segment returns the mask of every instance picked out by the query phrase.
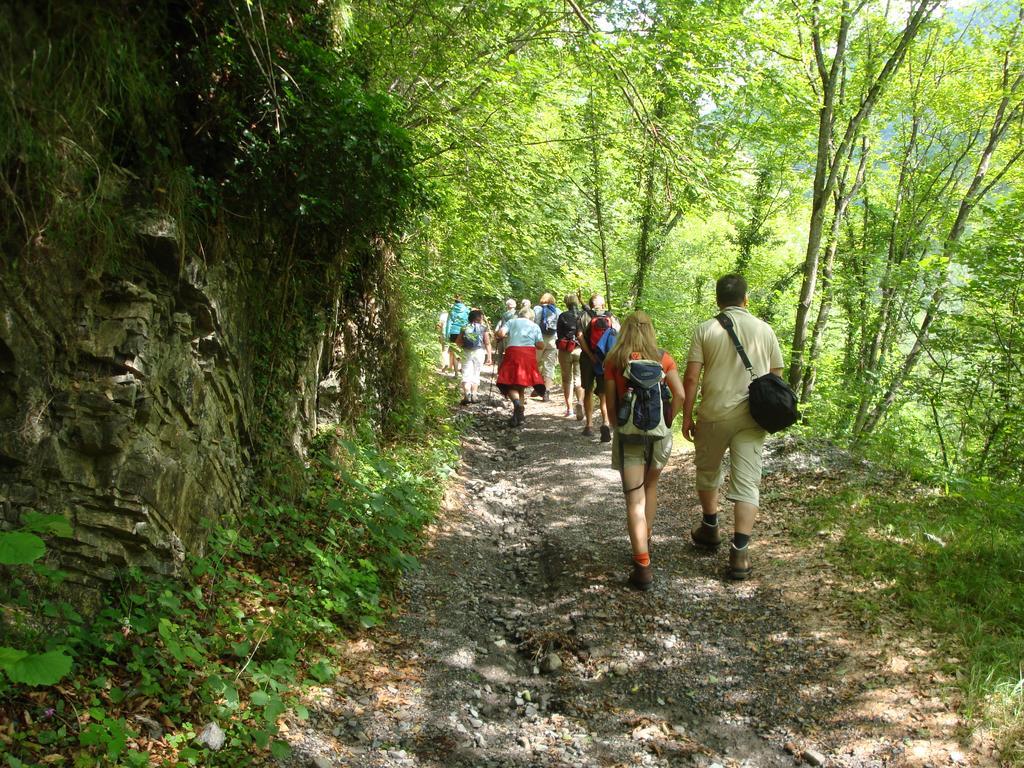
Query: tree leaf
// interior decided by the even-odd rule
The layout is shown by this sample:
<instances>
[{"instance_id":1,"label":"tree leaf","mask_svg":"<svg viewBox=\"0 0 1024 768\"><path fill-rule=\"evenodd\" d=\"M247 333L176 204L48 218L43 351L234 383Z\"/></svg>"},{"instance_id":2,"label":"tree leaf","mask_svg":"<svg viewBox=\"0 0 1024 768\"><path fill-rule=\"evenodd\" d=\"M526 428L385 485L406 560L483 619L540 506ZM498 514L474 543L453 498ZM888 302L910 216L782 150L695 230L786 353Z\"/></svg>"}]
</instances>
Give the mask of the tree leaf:
<instances>
[{"instance_id":1,"label":"tree leaf","mask_svg":"<svg viewBox=\"0 0 1024 768\"><path fill-rule=\"evenodd\" d=\"M5 667L8 676L13 682L31 686L41 686L52 685L58 682L70 671L73 659L60 649L40 654L28 654Z\"/></svg>"},{"instance_id":2,"label":"tree leaf","mask_svg":"<svg viewBox=\"0 0 1024 768\"><path fill-rule=\"evenodd\" d=\"M20 531L0 532L0 565L18 565L31 563L43 556L45 552L45 544L41 538L31 533Z\"/></svg>"},{"instance_id":3,"label":"tree leaf","mask_svg":"<svg viewBox=\"0 0 1024 768\"><path fill-rule=\"evenodd\" d=\"M21 531L42 534L52 534L66 538L73 536L73 530L69 521L62 514L43 514L29 511L24 517Z\"/></svg>"},{"instance_id":4,"label":"tree leaf","mask_svg":"<svg viewBox=\"0 0 1024 768\"><path fill-rule=\"evenodd\" d=\"M0 668L5 668L28 655L27 652L22 650L8 647L0 647Z\"/></svg>"},{"instance_id":5,"label":"tree leaf","mask_svg":"<svg viewBox=\"0 0 1024 768\"><path fill-rule=\"evenodd\" d=\"M283 759L289 756L292 750L288 742L280 740L276 740L271 743L270 750L273 757L277 759Z\"/></svg>"}]
</instances>

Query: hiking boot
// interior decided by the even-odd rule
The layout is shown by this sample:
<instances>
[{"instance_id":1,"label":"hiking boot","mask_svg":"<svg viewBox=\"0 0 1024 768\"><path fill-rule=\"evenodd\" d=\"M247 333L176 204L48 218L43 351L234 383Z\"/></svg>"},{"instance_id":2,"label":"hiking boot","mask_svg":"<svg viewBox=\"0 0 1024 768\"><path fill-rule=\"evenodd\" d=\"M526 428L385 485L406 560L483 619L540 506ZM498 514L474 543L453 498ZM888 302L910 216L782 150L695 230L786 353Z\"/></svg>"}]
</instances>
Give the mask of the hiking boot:
<instances>
[{"instance_id":1,"label":"hiking boot","mask_svg":"<svg viewBox=\"0 0 1024 768\"><path fill-rule=\"evenodd\" d=\"M461 403L459 404L464 406L469 404L472 402L471 397L469 394L465 395L464 396L460 402Z\"/></svg>"},{"instance_id":2,"label":"hiking boot","mask_svg":"<svg viewBox=\"0 0 1024 768\"><path fill-rule=\"evenodd\" d=\"M600 428L600 442L605 443L610 442L612 438L610 428L606 425L602 425Z\"/></svg>"},{"instance_id":3,"label":"hiking boot","mask_svg":"<svg viewBox=\"0 0 1024 768\"><path fill-rule=\"evenodd\" d=\"M750 577L752 570L750 555L748 545L739 550L734 546L730 547L729 565L727 571L727 577L732 580L744 580Z\"/></svg>"},{"instance_id":4,"label":"hiking boot","mask_svg":"<svg viewBox=\"0 0 1024 768\"><path fill-rule=\"evenodd\" d=\"M585 417L584 408L582 403L577 402L575 405L575 417L577 421L582 421Z\"/></svg>"},{"instance_id":5,"label":"hiking boot","mask_svg":"<svg viewBox=\"0 0 1024 768\"><path fill-rule=\"evenodd\" d=\"M521 403L514 403L513 426L521 426L525 420L525 406Z\"/></svg>"},{"instance_id":6,"label":"hiking boot","mask_svg":"<svg viewBox=\"0 0 1024 768\"><path fill-rule=\"evenodd\" d=\"M711 526L701 521L691 531L691 537L695 545L699 548L711 551L717 550L724 538L718 525Z\"/></svg>"},{"instance_id":7,"label":"hiking boot","mask_svg":"<svg viewBox=\"0 0 1024 768\"><path fill-rule=\"evenodd\" d=\"M593 430L591 426L585 426L582 432L582 435L588 437L593 435Z\"/></svg>"},{"instance_id":8,"label":"hiking boot","mask_svg":"<svg viewBox=\"0 0 1024 768\"><path fill-rule=\"evenodd\" d=\"M545 391L542 397L542 402L546 402L545 403L550 401L550 394L546 391Z\"/></svg>"},{"instance_id":9,"label":"hiking boot","mask_svg":"<svg viewBox=\"0 0 1024 768\"><path fill-rule=\"evenodd\" d=\"M570 408L566 407L563 415L564 417L568 417L570 416L572 412Z\"/></svg>"},{"instance_id":10,"label":"hiking boot","mask_svg":"<svg viewBox=\"0 0 1024 768\"><path fill-rule=\"evenodd\" d=\"M651 566L643 566L634 562L633 569L628 579L630 586L635 589L642 591L648 590L652 587L653 581L653 575Z\"/></svg>"}]
</instances>

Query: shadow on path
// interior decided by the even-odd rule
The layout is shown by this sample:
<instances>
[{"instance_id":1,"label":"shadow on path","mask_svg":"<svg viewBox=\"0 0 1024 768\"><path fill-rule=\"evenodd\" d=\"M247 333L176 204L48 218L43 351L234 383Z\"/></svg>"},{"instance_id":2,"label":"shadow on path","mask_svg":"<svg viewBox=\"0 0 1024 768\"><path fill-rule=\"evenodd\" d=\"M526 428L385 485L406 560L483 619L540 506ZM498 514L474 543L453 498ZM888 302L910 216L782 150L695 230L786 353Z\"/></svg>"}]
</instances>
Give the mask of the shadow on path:
<instances>
[{"instance_id":1,"label":"shadow on path","mask_svg":"<svg viewBox=\"0 0 1024 768\"><path fill-rule=\"evenodd\" d=\"M496 396L467 408L475 422L464 443L464 464L420 569L407 579L401 616L351 648L349 661L358 674L344 677L313 702L313 718L298 742L297 761L320 757L320 765L387 766L792 766L804 761L850 766L916 764L904 757L906 743L883 722L840 722L860 688L843 683L851 646L840 634L815 631L800 607L765 575L737 585L723 580L726 553L699 555L689 543L688 527L698 514L692 487L691 455L678 435L676 455L663 476L661 509L651 548L657 583L652 591L640 594L627 589L630 555L618 474L610 468L610 446L581 435L581 423L561 417L562 404L530 401L524 428L508 427L509 407ZM865 733L865 740L833 739L837 727Z\"/></svg>"}]
</instances>

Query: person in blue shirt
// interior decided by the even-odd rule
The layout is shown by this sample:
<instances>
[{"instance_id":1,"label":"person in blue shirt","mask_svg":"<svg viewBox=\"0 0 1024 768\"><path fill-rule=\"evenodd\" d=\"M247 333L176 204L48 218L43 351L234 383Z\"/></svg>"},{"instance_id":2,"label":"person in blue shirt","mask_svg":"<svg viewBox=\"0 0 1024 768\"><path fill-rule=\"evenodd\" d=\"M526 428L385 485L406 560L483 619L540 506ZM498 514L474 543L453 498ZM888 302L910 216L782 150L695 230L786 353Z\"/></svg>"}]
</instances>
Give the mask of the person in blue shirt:
<instances>
[{"instance_id":1,"label":"person in blue shirt","mask_svg":"<svg viewBox=\"0 0 1024 768\"><path fill-rule=\"evenodd\" d=\"M455 371L461 370L461 361L456 349L461 330L469 321L469 307L463 303L460 296L456 294L454 303L448 313L446 332L449 344L449 361L451 369Z\"/></svg>"},{"instance_id":2,"label":"person in blue shirt","mask_svg":"<svg viewBox=\"0 0 1024 768\"><path fill-rule=\"evenodd\" d=\"M532 319L533 314L531 308L522 308L515 319L506 324L497 335L506 341L504 356L496 382L503 395L513 403L512 427L524 424L525 414L525 391L527 387L532 387L543 395L546 390L544 381L537 367L537 350L544 349L544 342L540 327Z\"/></svg>"}]
</instances>

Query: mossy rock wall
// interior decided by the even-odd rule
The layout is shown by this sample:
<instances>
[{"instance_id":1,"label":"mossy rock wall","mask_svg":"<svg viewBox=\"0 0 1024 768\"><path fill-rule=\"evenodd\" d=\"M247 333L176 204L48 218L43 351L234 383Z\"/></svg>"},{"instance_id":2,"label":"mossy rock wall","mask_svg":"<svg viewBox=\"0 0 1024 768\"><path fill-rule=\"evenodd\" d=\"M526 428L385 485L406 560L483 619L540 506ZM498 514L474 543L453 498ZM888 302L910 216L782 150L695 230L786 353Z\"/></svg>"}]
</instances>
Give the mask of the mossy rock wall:
<instances>
[{"instance_id":1,"label":"mossy rock wall","mask_svg":"<svg viewBox=\"0 0 1024 768\"><path fill-rule=\"evenodd\" d=\"M248 362L238 340L244 337L244 319L238 315L231 274L224 267L208 269L195 260L178 262L179 245L170 237L139 232L136 255L115 276L64 275L54 281L45 280L46 258L3 273L3 296L11 301L0 316L0 349L3 359L0 434L0 499L6 524L15 525L25 510L63 513L74 523L75 539L56 541L63 565L87 581L112 579L120 568L131 565L162 573L174 572L186 552L202 550L205 524L239 509L244 497L250 456L248 444L252 394L246 383Z\"/></svg>"},{"instance_id":2,"label":"mossy rock wall","mask_svg":"<svg viewBox=\"0 0 1024 768\"><path fill-rule=\"evenodd\" d=\"M0 4L0 30L19 30L0 51L0 192L0 526L15 527L26 511L61 512L75 525L73 539L52 541L51 556L80 583L103 583L130 565L155 573L174 573L189 552L202 552L209 526L237 513L255 493L301 494L302 454L323 418L344 424L368 418L384 430L393 406L408 394L405 349L393 296L398 264L389 244L421 199L410 140L396 122L390 97L367 90L356 53L348 51L340 4L276 0L262 4L259 28L231 2L212 0L200 10L172 0L130 6L103 0L93 3ZM258 32L261 44L256 50L247 42Z\"/></svg>"},{"instance_id":3,"label":"mossy rock wall","mask_svg":"<svg viewBox=\"0 0 1024 768\"><path fill-rule=\"evenodd\" d=\"M237 513L248 500L255 460L270 453L278 462L299 459L320 424L349 422L368 411L383 421L399 376L401 346L383 306L365 286L338 298L296 356L288 355L271 392L280 409L276 447L253 444L268 397L265 362L256 353L251 291L228 259L210 265L195 257L184 257L168 221L140 224L134 249L115 275L60 274L49 280L51 269L68 261L26 260L0 274L4 308L0 316L0 496L4 526L16 526L25 511L61 512L74 524L74 539L53 541L61 566L83 583L109 581L128 565L159 573L174 573L188 553L202 552L209 525Z\"/></svg>"}]
</instances>

